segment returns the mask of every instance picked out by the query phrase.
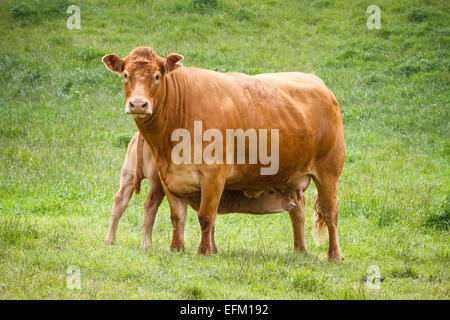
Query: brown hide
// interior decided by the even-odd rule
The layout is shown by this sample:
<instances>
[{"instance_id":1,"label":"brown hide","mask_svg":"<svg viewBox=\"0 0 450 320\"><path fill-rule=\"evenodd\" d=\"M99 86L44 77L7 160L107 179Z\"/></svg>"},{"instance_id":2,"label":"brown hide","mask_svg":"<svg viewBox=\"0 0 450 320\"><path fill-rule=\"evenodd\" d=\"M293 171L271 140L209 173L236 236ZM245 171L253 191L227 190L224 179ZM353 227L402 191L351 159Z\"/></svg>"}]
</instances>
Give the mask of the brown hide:
<instances>
[{"instance_id":1,"label":"brown hide","mask_svg":"<svg viewBox=\"0 0 450 320\"><path fill-rule=\"evenodd\" d=\"M179 63L183 57L177 54L171 54L165 59L158 56L150 47L135 48L124 60L115 55L107 55L102 60L110 70L124 75L124 89L126 100L126 112L134 115L137 127L149 145L166 195L174 215L173 220L174 226L182 221L174 213L183 201L187 201L201 193L198 215L202 233L200 253L209 253L215 250L211 246L215 218L224 190L238 190L253 195L275 189L293 195L300 189L300 196L312 177L318 192L315 202L317 225L328 229L330 241L328 255L330 259L340 260L342 256L337 239L337 218L338 214L337 183L344 164L345 152L342 117L337 100L321 79L312 74L292 72L252 75L237 73L222 73L201 69L184 67ZM279 130L279 170L273 175L261 175L262 164L223 164L189 163L175 164L171 158L171 150L179 143L170 139L175 129L184 128L194 137L194 121L202 121L203 132L209 129L218 129L225 138L227 129ZM306 250L304 240L304 208L301 213L290 213L294 231L294 246ZM174 237L173 248L183 246L184 240L180 235ZM194 150L194 139L191 139L191 149ZM208 143L202 142L202 150ZM269 134L267 144L272 142ZM224 143L223 155L227 153ZM138 104L138 109L131 109Z\"/></svg>"}]
</instances>

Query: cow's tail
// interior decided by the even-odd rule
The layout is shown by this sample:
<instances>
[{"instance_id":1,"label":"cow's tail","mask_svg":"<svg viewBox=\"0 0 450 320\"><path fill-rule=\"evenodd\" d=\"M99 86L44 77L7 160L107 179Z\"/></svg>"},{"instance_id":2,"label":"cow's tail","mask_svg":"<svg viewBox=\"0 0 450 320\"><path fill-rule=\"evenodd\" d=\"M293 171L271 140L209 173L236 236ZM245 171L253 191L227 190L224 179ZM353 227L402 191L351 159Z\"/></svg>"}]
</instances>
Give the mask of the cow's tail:
<instances>
[{"instance_id":1,"label":"cow's tail","mask_svg":"<svg viewBox=\"0 0 450 320\"><path fill-rule=\"evenodd\" d=\"M314 207L313 205L314 211L315 213L313 217L312 230L312 235L316 245L320 245L322 244L327 240L328 236L327 228L324 217L323 216L320 210L320 207L318 194L316 191L314 202Z\"/></svg>"},{"instance_id":2,"label":"cow's tail","mask_svg":"<svg viewBox=\"0 0 450 320\"><path fill-rule=\"evenodd\" d=\"M144 177L143 174L143 150L144 140L143 136L139 133L136 150L135 167L133 181L133 187L136 194L139 194L141 187L141 183Z\"/></svg>"}]
</instances>

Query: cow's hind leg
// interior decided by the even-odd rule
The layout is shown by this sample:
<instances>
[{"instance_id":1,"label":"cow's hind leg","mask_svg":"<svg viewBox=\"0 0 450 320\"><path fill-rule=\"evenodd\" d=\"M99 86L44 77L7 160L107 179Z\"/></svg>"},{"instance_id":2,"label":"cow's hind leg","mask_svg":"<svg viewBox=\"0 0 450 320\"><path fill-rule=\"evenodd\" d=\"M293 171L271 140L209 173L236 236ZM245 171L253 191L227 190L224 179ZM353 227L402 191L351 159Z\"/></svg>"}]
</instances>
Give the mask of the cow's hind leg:
<instances>
[{"instance_id":1,"label":"cow's hind leg","mask_svg":"<svg viewBox=\"0 0 450 320\"><path fill-rule=\"evenodd\" d=\"M315 221L315 226L319 235L322 228L326 226L328 230L329 242L328 259L338 261L344 259L338 242L338 207L337 184L337 178L330 176L322 176L320 177L313 177L317 189L317 193L314 207L316 212Z\"/></svg>"},{"instance_id":2,"label":"cow's hind leg","mask_svg":"<svg viewBox=\"0 0 450 320\"><path fill-rule=\"evenodd\" d=\"M114 203L112 209L109 228L106 238L106 242L110 244L114 243L116 236L116 231L118 223L124 212L127 207L133 193L133 175L125 171L122 171L120 187L114 197Z\"/></svg>"},{"instance_id":3,"label":"cow's hind leg","mask_svg":"<svg viewBox=\"0 0 450 320\"><path fill-rule=\"evenodd\" d=\"M289 210L289 214L293 229L294 245L294 250L300 253L307 253L307 247L305 239L305 198L302 191L301 195L298 200L294 200L296 206Z\"/></svg>"},{"instance_id":4,"label":"cow's hind leg","mask_svg":"<svg viewBox=\"0 0 450 320\"><path fill-rule=\"evenodd\" d=\"M143 221L144 219L143 232L143 240L142 245L144 248L149 246L152 242L152 232L155 219L159 206L164 198L164 192L159 179L159 176L158 176L150 182L150 190L146 199L144 203L144 214Z\"/></svg>"}]
</instances>

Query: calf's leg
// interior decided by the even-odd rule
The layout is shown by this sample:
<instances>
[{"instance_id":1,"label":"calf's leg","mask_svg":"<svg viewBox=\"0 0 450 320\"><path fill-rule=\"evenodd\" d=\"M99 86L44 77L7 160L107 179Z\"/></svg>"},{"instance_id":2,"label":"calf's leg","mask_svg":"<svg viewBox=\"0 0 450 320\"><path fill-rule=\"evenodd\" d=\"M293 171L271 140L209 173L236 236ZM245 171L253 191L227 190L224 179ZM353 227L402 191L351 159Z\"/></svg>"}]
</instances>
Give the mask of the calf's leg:
<instances>
[{"instance_id":1,"label":"calf's leg","mask_svg":"<svg viewBox=\"0 0 450 320\"><path fill-rule=\"evenodd\" d=\"M124 212L127 207L133 193L133 174L123 170L121 177L120 187L114 197L114 203L112 209L109 228L106 238L106 242L110 244L114 243L116 236L116 231L118 223Z\"/></svg>"},{"instance_id":2,"label":"calf's leg","mask_svg":"<svg viewBox=\"0 0 450 320\"><path fill-rule=\"evenodd\" d=\"M289 210L289 214L293 229L294 245L294 250L300 253L307 253L307 247L305 239L305 198L302 191L301 193L300 191L298 199L295 199L294 201L296 205L295 207Z\"/></svg>"},{"instance_id":3,"label":"calf's leg","mask_svg":"<svg viewBox=\"0 0 450 320\"><path fill-rule=\"evenodd\" d=\"M159 206L164 198L164 192L158 176L156 179L152 179L150 183L150 190L144 203L143 229L143 238L142 245L144 248L150 246L152 242L152 232L155 219Z\"/></svg>"}]
</instances>

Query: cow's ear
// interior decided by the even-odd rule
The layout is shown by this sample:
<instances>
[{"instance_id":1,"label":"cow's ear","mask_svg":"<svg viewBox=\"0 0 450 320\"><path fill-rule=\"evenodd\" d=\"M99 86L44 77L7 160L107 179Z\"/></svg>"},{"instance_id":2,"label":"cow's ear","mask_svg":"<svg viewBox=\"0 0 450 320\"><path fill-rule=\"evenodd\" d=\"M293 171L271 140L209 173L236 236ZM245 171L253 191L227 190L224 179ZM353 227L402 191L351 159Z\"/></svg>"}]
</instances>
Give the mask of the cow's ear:
<instances>
[{"instance_id":1,"label":"cow's ear","mask_svg":"<svg viewBox=\"0 0 450 320\"><path fill-rule=\"evenodd\" d=\"M115 72L121 74L123 71L123 61L120 57L115 54L108 54L103 57L102 60L106 67L113 72Z\"/></svg>"},{"instance_id":2,"label":"cow's ear","mask_svg":"<svg viewBox=\"0 0 450 320\"><path fill-rule=\"evenodd\" d=\"M166 72L167 73L168 73L177 69L178 68L183 66L183 64L179 61L181 61L185 58L183 56L175 53L170 53L165 60L164 68Z\"/></svg>"}]
</instances>

